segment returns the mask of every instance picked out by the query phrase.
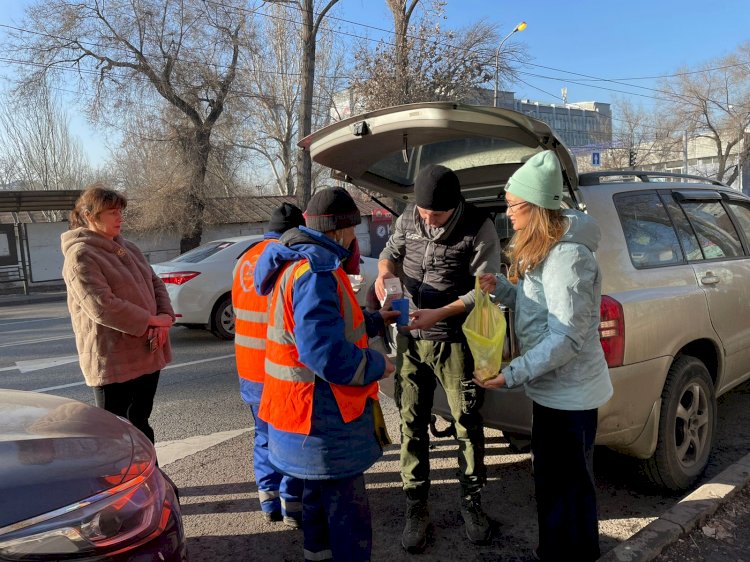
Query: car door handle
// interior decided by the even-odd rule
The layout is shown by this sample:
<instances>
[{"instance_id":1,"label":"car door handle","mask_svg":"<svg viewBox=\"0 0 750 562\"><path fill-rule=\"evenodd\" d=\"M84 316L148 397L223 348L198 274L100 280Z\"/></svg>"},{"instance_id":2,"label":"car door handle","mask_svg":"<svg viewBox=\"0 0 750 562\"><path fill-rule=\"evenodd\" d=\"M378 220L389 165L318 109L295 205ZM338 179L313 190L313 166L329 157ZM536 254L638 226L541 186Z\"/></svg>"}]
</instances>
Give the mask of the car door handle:
<instances>
[{"instance_id":1,"label":"car door handle","mask_svg":"<svg viewBox=\"0 0 750 562\"><path fill-rule=\"evenodd\" d=\"M711 285L718 284L720 281L719 277L715 276L713 272L709 271L699 280L704 285Z\"/></svg>"}]
</instances>

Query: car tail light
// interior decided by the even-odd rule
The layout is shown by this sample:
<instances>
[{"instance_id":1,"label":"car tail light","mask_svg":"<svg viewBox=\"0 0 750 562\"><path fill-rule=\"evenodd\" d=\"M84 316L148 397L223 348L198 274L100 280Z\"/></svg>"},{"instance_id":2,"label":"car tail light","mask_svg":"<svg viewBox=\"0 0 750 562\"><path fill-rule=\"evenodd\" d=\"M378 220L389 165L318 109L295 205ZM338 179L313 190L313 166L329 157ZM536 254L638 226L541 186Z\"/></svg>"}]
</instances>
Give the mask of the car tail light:
<instances>
[{"instance_id":1,"label":"car tail light","mask_svg":"<svg viewBox=\"0 0 750 562\"><path fill-rule=\"evenodd\" d=\"M190 271L183 271L181 272L176 272L162 273L158 274L159 276L165 284L171 284L180 285L184 284L194 278L200 274L200 272Z\"/></svg>"},{"instance_id":2,"label":"car tail light","mask_svg":"<svg viewBox=\"0 0 750 562\"><path fill-rule=\"evenodd\" d=\"M608 366L613 367L622 366L624 357L625 329L623 312L621 304L613 298L604 294L601 299L599 333L601 343Z\"/></svg>"}]
</instances>

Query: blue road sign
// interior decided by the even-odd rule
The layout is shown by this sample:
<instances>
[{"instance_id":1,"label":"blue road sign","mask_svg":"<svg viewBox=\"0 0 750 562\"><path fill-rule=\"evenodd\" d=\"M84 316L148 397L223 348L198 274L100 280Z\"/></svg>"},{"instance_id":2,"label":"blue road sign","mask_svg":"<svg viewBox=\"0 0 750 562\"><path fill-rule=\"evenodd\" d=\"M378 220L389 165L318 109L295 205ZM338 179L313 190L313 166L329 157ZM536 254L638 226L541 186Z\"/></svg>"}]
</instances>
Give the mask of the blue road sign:
<instances>
[{"instance_id":1,"label":"blue road sign","mask_svg":"<svg viewBox=\"0 0 750 562\"><path fill-rule=\"evenodd\" d=\"M592 165L597 166L601 165L600 164L600 153L598 152L592 152Z\"/></svg>"}]
</instances>

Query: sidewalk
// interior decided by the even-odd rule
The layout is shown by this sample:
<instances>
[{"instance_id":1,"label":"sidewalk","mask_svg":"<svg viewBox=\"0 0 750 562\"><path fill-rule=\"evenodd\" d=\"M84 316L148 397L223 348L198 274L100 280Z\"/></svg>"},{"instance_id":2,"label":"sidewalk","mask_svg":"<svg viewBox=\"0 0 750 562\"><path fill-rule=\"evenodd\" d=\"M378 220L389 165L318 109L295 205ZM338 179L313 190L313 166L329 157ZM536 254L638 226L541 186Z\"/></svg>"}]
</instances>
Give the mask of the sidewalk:
<instances>
[{"instance_id":1,"label":"sidewalk","mask_svg":"<svg viewBox=\"0 0 750 562\"><path fill-rule=\"evenodd\" d=\"M644 562L654 560L663 550L705 523L720 507L730 505L737 496L746 489L750 489L750 454L747 454L713 479L684 498L654 521L639 531L629 539L601 557L600 562ZM742 535L747 536L746 530Z\"/></svg>"}]
</instances>

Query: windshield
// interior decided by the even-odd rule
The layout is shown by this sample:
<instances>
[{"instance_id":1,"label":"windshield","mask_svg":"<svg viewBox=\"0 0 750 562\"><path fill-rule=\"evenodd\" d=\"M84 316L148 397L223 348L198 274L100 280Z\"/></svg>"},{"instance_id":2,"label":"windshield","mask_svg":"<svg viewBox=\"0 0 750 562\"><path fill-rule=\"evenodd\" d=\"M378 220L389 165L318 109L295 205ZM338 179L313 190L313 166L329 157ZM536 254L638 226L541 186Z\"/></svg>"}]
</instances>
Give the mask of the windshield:
<instances>
[{"instance_id":1,"label":"windshield","mask_svg":"<svg viewBox=\"0 0 750 562\"><path fill-rule=\"evenodd\" d=\"M454 139L411 147L404 151L393 152L371 166L368 172L405 186L413 184L418 171L431 164L440 164L452 169L460 176L462 171L491 166L522 163L540 150L505 139L469 136L464 138Z\"/></svg>"},{"instance_id":2,"label":"windshield","mask_svg":"<svg viewBox=\"0 0 750 562\"><path fill-rule=\"evenodd\" d=\"M222 250L223 250L235 244L235 242L229 241L213 241L178 256L169 262L179 262L198 263Z\"/></svg>"}]
</instances>

